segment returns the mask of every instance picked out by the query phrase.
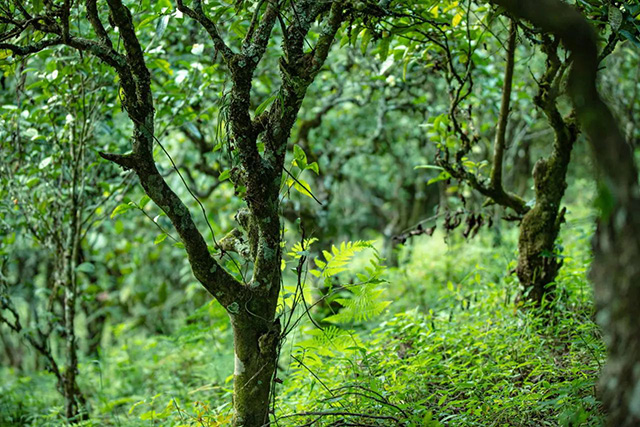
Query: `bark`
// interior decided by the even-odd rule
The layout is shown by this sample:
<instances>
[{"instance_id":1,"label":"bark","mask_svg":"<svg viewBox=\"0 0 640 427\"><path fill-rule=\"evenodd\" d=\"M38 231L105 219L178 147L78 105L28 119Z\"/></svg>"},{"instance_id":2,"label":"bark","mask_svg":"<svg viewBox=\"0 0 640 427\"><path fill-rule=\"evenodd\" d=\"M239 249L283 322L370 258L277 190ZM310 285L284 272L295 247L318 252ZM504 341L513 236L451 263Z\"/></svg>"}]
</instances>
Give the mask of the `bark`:
<instances>
[{"instance_id":1,"label":"bark","mask_svg":"<svg viewBox=\"0 0 640 427\"><path fill-rule=\"evenodd\" d=\"M564 219L564 211L560 206L567 186L566 177L572 149L579 133L572 112L567 118L563 118L558 109L556 101L560 91L560 83L563 76L564 67L557 55L558 42L544 36L543 50L547 56L547 69L539 83L539 92L535 99L536 104L545 114L555 136L552 153L549 157L538 160L534 167L533 173L535 196L535 203L532 209L525 214L521 223L518 247L519 251L518 265L516 270L520 282L524 287L524 295L538 306L545 300L552 301L556 277L562 263L555 254L555 243Z\"/></svg>"},{"instance_id":2,"label":"bark","mask_svg":"<svg viewBox=\"0 0 640 427\"><path fill-rule=\"evenodd\" d=\"M280 336L280 326L279 321L268 321L262 318L244 315L231 315L234 335L235 366L234 373L234 413L233 424L237 426L261 426L269 424L269 410L271 387L277 361Z\"/></svg>"},{"instance_id":3,"label":"bark","mask_svg":"<svg viewBox=\"0 0 640 427\"><path fill-rule=\"evenodd\" d=\"M528 20L545 31L556 35L573 56L573 65L570 76L569 88L577 117L588 135L595 162L599 167L601 213L593 243L594 256L591 277L594 282L598 321L603 329L604 340L608 348L608 359L601 376L599 392L608 415L608 425L620 427L640 425L640 317L636 314L640 303L640 223L640 187L638 183L638 170L630 147L625 140L610 109L602 100L596 88L596 78L599 60L595 33L583 16L574 8L558 0L540 0L533 2L522 0L491 0L516 16Z\"/></svg>"}]
</instances>

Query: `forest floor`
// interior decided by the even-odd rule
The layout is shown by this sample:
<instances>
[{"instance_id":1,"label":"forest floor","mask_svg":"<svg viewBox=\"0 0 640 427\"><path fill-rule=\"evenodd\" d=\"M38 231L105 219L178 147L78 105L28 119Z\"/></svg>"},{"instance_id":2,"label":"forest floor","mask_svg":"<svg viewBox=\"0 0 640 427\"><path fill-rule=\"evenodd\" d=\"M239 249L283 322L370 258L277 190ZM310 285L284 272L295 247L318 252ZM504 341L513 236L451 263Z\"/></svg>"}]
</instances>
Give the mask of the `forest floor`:
<instances>
[{"instance_id":1,"label":"forest floor","mask_svg":"<svg viewBox=\"0 0 640 427\"><path fill-rule=\"evenodd\" d=\"M595 396L596 382L606 354L594 318L591 290L586 275L590 259L589 245L593 218L587 214L569 215L562 235L564 262L558 281L558 295L552 306L544 307L544 313L523 306L517 295L517 279L512 272L515 260L515 235L512 231L486 230L469 242L454 234L417 238L400 251L400 267L387 270L383 298L393 301L385 312L348 329L329 326L321 332L308 324L286 340L282 350L275 408L279 426L302 425L316 418L294 415L305 412L348 412L353 416L319 416L316 425L332 425L341 418L370 425L436 426L549 426L602 425L601 407ZM103 337L101 359L83 359L80 369L80 385L91 400L91 418L85 426L221 426L229 423L233 365L232 340L225 311L212 301L190 316L173 320L169 334L153 334L134 322L109 325ZM0 388L0 425L61 426L62 402L56 391L53 376L43 371L30 375L2 368ZM364 263L367 256L360 256L353 264Z\"/></svg>"}]
</instances>

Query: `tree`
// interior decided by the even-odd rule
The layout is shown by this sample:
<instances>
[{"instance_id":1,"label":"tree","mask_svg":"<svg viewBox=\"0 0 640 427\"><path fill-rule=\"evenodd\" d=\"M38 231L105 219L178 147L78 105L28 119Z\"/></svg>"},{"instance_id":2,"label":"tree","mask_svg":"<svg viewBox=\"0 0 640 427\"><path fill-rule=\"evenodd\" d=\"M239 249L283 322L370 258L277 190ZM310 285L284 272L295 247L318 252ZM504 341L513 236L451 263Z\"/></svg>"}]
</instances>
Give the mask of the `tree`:
<instances>
[{"instance_id":1,"label":"tree","mask_svg":"<svg viewBox=\"0 0 640 427\"><path fill-rule=\"evenodd\" d=\"M506 52L506 56L499 110L496 118L492 117L482 120L482 112L478 112L478 97L481 103L488 91L473 84L482 74L486 59L481 54L482 44L486 44L487 33L494 33L484 22L500 25L499 10L495 12L480 4L475 5L471 2L461 6L454 2L445 7L431 4L423 6L409 5L398 16L396 26L400 37L407 32L405 27L412 26L411 42L418 53L424 55L425 46L434 46L439 55L435 61L430 57L447 81L450 104L449 111L430 122L433 137L437 144L436 165L444 170L438 179L456 181L470 188L476 193L486 198L484 206L494 204L509 210L508 219L519 223L518 261L516 271L525 296L538 306L553 298L556 277L562 262L556 242L564 217L562 202L567 185L567 174L573 148L578 138L579 129L574 110L563 114L562 101L565 90L566 70L571 66L571 58L564 58L559 41L549 34L543 34L515 18L510 20L505 40L499 42ZM544 71L540 77L534 77L537 93L533 99L533 106L545 117L553 136L553 141L543 141L551 147L550 154L537 160L531 172L534 191L532 200L526 201L526 193L517 194L511 191L505 180L505 155L509 147L517 152L519 140L507 128L513 128L513 87L518 78L523 82L527 76L518 76L514 71L520 35L522 40L529 40L532 48L531 56L541 53L546 57ZM605 47L598 58L600 62L609 55L623 36L613 30ZM484 148L483 128L495 129L492 148ZM480 28L473 28L473 19L481 22ZM592 20L601 20L603 15L597 14Z\"/></svg>"},{"instance_id":2,"label":"tree","mask_svg":"<svg viewBox=\"0 0 640 427\"><path fill-rule=\"evenodd\" d=\"M640 373L638 369L640 349L640 321L636 313L640 300L640 271L637 260L640 255L640 217L634 214L640 207L640 190L638 182L638 171L632 151L618 128L615 118L598 93L596 79L599 64L596 37L591 27L581 14L572 7L557 0L542 0L534 4L518 0L491 0L516 16L528 20L546 32L556 35L573 57L569 88L577 116L588 135L594 158L600 169L600 188L601 212L597 231L594 240L594 260L592 271L598 309L598 320L603 328L609 353L607 364L602 374L601 393L608 415L608 423L613 426L632 426L640 423Z\"/></svg>"},{"instance_id":3,"label":"tree","mask_svg":"<svg viewBox=\"0 0 640 427\"><path fill-rule=\"evenodd\" d=\"M248 209L238 215L248 238L253 271L251 279L246 281L225 270L214 257L215 253L225 254L214 240L211 250L182 199L172 190L159 172L153 157L154 144L159 143L155 129L153 84L143 47L136 31L136 19L129 6L120 0L107 0L108 11L100 9L95 0L87 0L83 16L67 1L59 5L16 2L2 12L4 26L3 39L17 41L0 43L0 48L22 56L63 45L95 56L110 66L119 78L122 107L133 124L131 152L127 154L104 152L101 156L136 174L144 191L167 215L180 237L195 277L227 309L233 326L235 354L234 391L234 425L257 426L268 424L269 402L281 337L280 325L275 313L281 284L281 229L279 208L287 141L308 88L323 65L338 31L345 21L383 12L375 3L327 2L304 1L287 4L274 0L257 2L251 12L241 1L236 8L249 21L238 50L224 42L216 18L210 18L199 0L190 5L177 1L177 9L200 25L209 35L217 56L221 57L232 83L227 108L232 150L240 165L231 171L231 177L238 193L242 194ZM252 117L252 81L270 43L282 39L278 62L281 84L270 106ZM90 26L91 34L88 38L80 35L88 32ZM276 35L275 24L280 25L280 33ZM316 43L307 49L310 38ZM108 26L102 17L108 13ZM120 42L125 52L118 51ZM118 43L113 42L117 30Z\"/></svg>"},{"instance_id":4,"label":"tree","mask_svg":"<svg viewBox=\"0 0 640 427\"><path fill-rule=\"evenodd\" d=\"M467 183L476 191L488 198L490 202L511 210L520 222L519 233L517 275L527 298L540 306L543 301L552 299L554 282L561 264L557 256L555 244L564 216L561 204L567 184L566 177L572 149L578 135L578 129L574 122L572 112L563 117L558 106L558 99L562 94L562 83L564 72L569 64L561 60L558 54L558 43L549 37L543 38L541 48L546 56L546 68L542 77L537 81L538 93L534 100L535 106L544 113L554 135L551 155L536 162L532 174L534 183L535 197L532 204L527 203L523 198L505 189L503 177L505 150L510 143L507 139L507 127L511 110L511 102L518 29L518 23L512 19L508 33L507 54L501 103L490 162L491 167L488 179L483 179L479 173L471 171L464 163L468 161L471 148L479 141L479 136L473 134L471 129L461 124L461 110L459 106L463 102L464 94L454 97L450 114L454 132L462 139L461 147L451 157L447 145L442 145L437 162L450 176Z\"/></svg>"},{"instance_id":5,"label":"tree","mask_svg":"<svg viewBox=\"0 0 640 427\"><path fill-rule=\"evenodd\" d=\"M2 115L1 147L4 155L0 163L1 196L5 202L0 207L0 225L8 235L0 250L3 260L0 276L0 321L35 351L55 377L58 390L65 399L65 416L74 423L87 417L86 398L77 382L79 347L76 320L78 310L94 311L96 300L89 297L87 279L94 271L87 235L101 220L98 210L109 207L123 182L111 171L91 167L99 157L90 147L95 141L97 117L106 83L95 64L76 55L76 63L67 66L67 73L59 73L56 69L46 73L34 84L25 73L29 60L22 60L9 67L16 78L15 91L8 91L4 100L8 106ZM28 259L42 259L47 266L42 273L30 271ZM44 69L61 57L57 55L51 60L32 59L30 63ZM94 181L100 181L102 186L93 186Z\"/></svg>"}]
</instances>

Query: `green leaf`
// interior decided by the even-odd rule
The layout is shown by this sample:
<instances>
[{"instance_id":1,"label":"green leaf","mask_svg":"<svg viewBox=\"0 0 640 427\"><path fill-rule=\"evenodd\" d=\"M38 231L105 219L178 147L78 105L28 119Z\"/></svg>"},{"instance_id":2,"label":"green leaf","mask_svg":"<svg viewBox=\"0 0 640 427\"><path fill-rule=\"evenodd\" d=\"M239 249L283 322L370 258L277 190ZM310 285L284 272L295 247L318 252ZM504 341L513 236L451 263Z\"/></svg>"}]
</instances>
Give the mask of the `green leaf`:
<instances>
[{"instance_id":1,"label":"green leaf","mask_svg":"<svg viewBox=\"0 0 640 427\"><path fill-rule=\"evenodd\" d=\"M120 204L114 209L110 217L112 219L116 216L125 212L131 209L131 206L128 204Z\"/></svg>"},{"instance_id":2,"label":"green leaf","mask_svg":"<svg viewBox=\"0 0 640 427\"><path fill-rule=\"evenodd\" d=\"M160 18L156 27L156 33L154 37L154 38L161 39L168 25L170 15L165 15Z\"/></svg>"},{"instance_id":3,"label":"green leaf","mask_svg":"<svg viewBox=\"0 0 640 427\"><path fill-rule=\"evenodd\" d=\"M294 145L294 158L296 162L298 167L302 170L306 169L307 163L307 158L306 154L303 149L298 146L299 145Z\"/></svg>"},{"instance_id":4,"label":"green leaf","mask_svg":"<svg viewBox=\"0 0 640 427\"><path fill-rule=\"evenodd\" d=\"M154 419L155 415L155 411L151 410L148 411L140 415L140 420L149 420Z\"/></svg>"},{"instance_id":5,"label":"green leaf","mask_svg":"<svg viewBox=\"0 0 640 427\"><path fill-rule=\"evenodd\" d=\"M319 175L319 167L317 163L318 162L314 162L308 165L307 165L306 169L309 169L313 171L318 175Z\"/></svg>"},{"instance_id":6,"label":"green leaf","mask_svg":"<svg viewBox=\"0 0 640 427\"><path fill-rule=\"evenodd\" d=\"M450 178L451 178L451 176L448 172L444 171L442 171L437 177L430 179L427 183L427 185L446 180Z\"/></svg>"},{"instance_id":7,"label":"green leaf","mask_svg":"<svg viewBox=\"0 0 640 427\"><path fill-rule=\"evenodd\" d=\"M36 177L30 179L26 182L26 186L30 189L32 188L40 182L40 178Z\"/></svg>"},{"instance_id":8,"label":"green leaf","mask_svg":"<svg viewBox=\"0 0 640 427\"><path fill-rule=\"evenodd\" d=\"M139 202L139 208L142 209L147 205L150 200L151 200L149 196L146 195L142 197Z\"/></svg>"},{"instance_id":9,"label":"green leaf","mask_svg":"<svg viewBox=\"0 0 640 427\"><path fill-rule=\"evenodd\" d=\"M435 165L419 165L414 167L414 170L419 169L430 169L443 171L443 168Z\"/></svg>"},{"instance_id":10,"label":"green leaf","mask_svg":"<svg viewBox=\"0 0 640 427\"><path fill-rule=\"evenodd\" d=\"M172 5L170 0L158 0L156 7L162 8L166 8L170 10L172 9Z\"/></svg>"},{"instance_id":11,"label":"green leaf","mask_svg":"<svg viewBox=\"0 0 640 427\"><path fill-rule=\"evenodd\" d=\"M628 31L626 30L622 30L618 33L622 35L626 38L626 39L630 41L638 48L640 48L640 42L637 37Z\"/></svg>"},{"instance_id":12,"label":"green leaf","mask_svg":"<svg viewBox=\"0 0 640 427\"><path fill-rule=\"evenodd\" d=\"M264 101L256 108L255 113L256 116L261 114L261 113L265 111L268 106L273 103L277 96L273 95L269 97Z\"/></svg>"},{"instance_id":13,"label":"green leaf","mask_svg":"<svg viewBox=\"0 0 640 427\"><path fill-rule=\"evenodd\" d=\"M220 174L218 179L221 181L224 181L230 178L230 170L227 169L223 171Z\"/></svg>"},{"instance_id":14,"label":"green leaf","mask_svg":"<svg viewBox=\"0 0 640 427\"><path fill-rule=\"evenodd\" d=\"M380 40L380 51L379 56L380 54L380 60L385 61L387 58L389 54L389 48L391 40L391 37L386 37Z\"/></svg>"},{"instance_id":15,"label":"green leaf","mask_svg":"<svg viewBox=\"0 0 640 427\"><path fill-rule=\"evenodd\" d=\"M623 17L622 13L618 7L609 4L608 13L608 19L609 23L614 31L617 31L620 27L622 23Z\"/></svg>"},{"instance_id":16,"label":"green leaf","mask_svg":"<svg viewBox=\"0 0 640 427\"><path fill-rule=\"evenodd\" d=\"M131 415L135 409L137 407L145 403L147 403L143 400L141 401L139 401L133 404L129 410L129 415Z\"/></svg>"},{"instance_id":17,"label":"green leaf","mask_svg":"<svg viewBox=\"0 0 640 427\"><path fill-rule=\"evenodd\" d=\"M459 25L462 20L463 17L461 12L459 12L453 17L452 22L452 27L455 27Z\"/></svg>"},{"instance_id":18,"label":"green leaf","mask_svg":"<svg viewBox=\"0 0 640 427\"><path fill-rule=\"evenodd\" d=\"M89 262L84 262L80 264L74 269L78 272L81 272L89 274L95 272L95 265Z\"/></svg>"},{"instance_id":19,"label":"green leaf","mask_svg":"<svg viewBox=\"0 0 640 427\"><path fill-rule=\"evenodd\" d=\"M301 179L296 180L298 181L294 181L294 188L299 192L311 198L313 198L310 185L305 181Z\"/></svg>"},{"instance_id":20,"label":"green leaf","mask_svg":"<svg viewBox=\"0 0 640 427\"><path fill-rule=\"evenodd\" d=\"M368 29L364 29L362 33L361 48L361 52L364 56L366 54L368 45L372 38L372 34Z\"/></svg>"},{"instance_id":21,"label":"green leaf","mask_svg":"<svg viewBox=\"0 0 640 427\"><path fill-rule=\"evenodd\" d=\"M159 235L158 235L154 241L155 246L156 245L162 242L168 237L167 234L163 233Z\"/></svg>"},{"instance_id":22,"label":"green leaf","mask_svg":"<svg viewBox=\"0 0 640 427\"><path fill-rule=\"evenodd\" d=\"M139 30L143 28L148 24L157 18L157 15L151 15L140 21L140 22L136 28L136 30Z\"/></svg>"},{"instance_id":23,"label":"green leaf","mask_svg":"<svg viewBox=\"0 0 640 427\"><path fill-rule=\"evenodd\" d=\"M47 167L51 164L52 160L52 157L50 156L45 158L39 163L39 168L42 169L46 168Z\"/></svg>"}]
</instances>

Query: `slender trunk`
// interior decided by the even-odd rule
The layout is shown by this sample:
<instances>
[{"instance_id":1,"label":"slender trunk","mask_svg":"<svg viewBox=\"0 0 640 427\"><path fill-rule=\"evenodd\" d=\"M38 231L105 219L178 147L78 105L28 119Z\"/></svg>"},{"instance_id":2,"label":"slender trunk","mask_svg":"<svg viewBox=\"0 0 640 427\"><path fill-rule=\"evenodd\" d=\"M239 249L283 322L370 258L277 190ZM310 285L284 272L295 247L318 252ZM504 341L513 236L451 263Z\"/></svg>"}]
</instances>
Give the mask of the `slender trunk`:
<instances>
[{"instance_id":1,"label":"slender trunk","mask_svg":"<svg viewBox=\"0 0 640 427\"><path fill-rule=\"evenodd\" d=\"M74 423L86 419L87 414L84 408L85 400L80 390L76 379L78 371L77 340L75 330L76 307L77 297L77 278L76 269L81 248L81 236L80 219L81 209L79 173L83 154L82 144L78 147L72 143L70 153L74 160L72 176L71 201L71 222L68 232L66 246L59 251L62 257L62 282L64 286L64 296L63 300L64 310L64 323L66 359L66 367L61 379L63 392L65 399L65 416Z\"/></svg>"},{"instance_id":2,"label":"slender trunk","mask_svg":"<svg viewBox=\"0 0 640 427\"><path fill-rule=\"evenodd\" d=\"M491 188L499 192L504 192L502 180L503 172L503 160L506 142L505 140L506 132L510 110L510 101L513 83L514 57L516 48L517 30L517 24L515 20L511 20L507 45L507 56L502 95L500 113L498 120L493 156L493 165L491 173L490 182Z\"/></svg>"}]
</instances>

